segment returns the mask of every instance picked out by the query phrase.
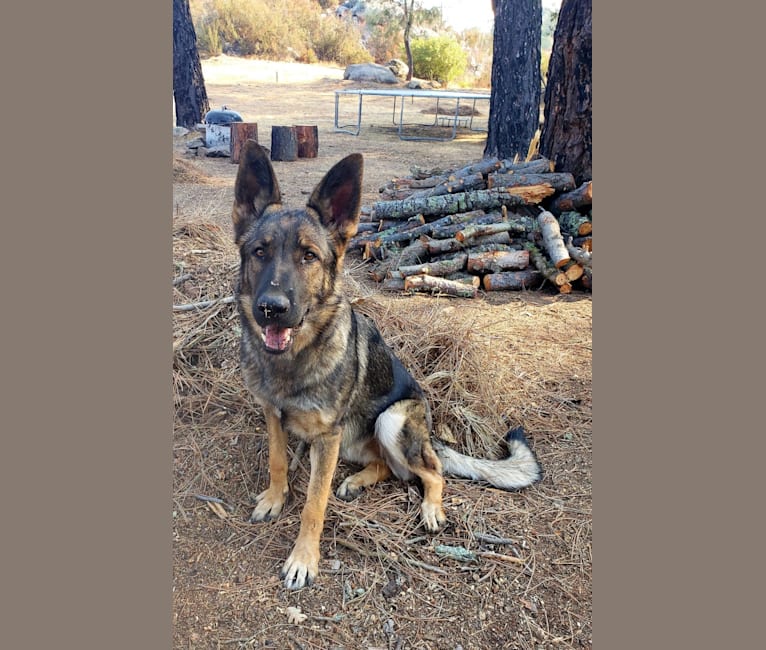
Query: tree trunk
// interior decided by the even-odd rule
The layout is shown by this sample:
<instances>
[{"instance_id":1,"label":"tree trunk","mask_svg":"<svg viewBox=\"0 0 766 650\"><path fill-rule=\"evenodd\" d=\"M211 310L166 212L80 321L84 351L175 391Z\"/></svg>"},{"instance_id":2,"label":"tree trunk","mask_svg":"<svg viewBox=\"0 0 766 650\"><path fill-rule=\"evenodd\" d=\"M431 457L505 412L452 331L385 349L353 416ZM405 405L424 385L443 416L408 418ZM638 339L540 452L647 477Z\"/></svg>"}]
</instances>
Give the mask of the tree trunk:
<instances>
[{"instance_id":1,"label":"tree trunk","mask_svg":"<svg viewBox=\"0 0 766 650\"><path fill-rule=\"evenodd\" d=\"M556 171L567 171L573 174L578 185L592 179L592 0L563 0L554 37L544 101L544 122L541 133L540 153L554 161Z\"/></svg>"},{"instance_id":2,"label":"tree trunk","mask_svg":"<svg viewBox=\"0 0 766 650\"><path fill-rule=\"evenodd\" d=\"M210 109L197 48L197 42L190 11L189 0L173 0L173 93L175 105L176 125L191 128L202 122L204 114Z\"/></svg>"},{"instance_id":3,"label":"tree trunk","mask_svg":"<svg viewBox=\"0 0 766 650\"><path fill-rule=\"evenodd\" d=\"M540 50L542 14L541 0L494 0L495 11L490 108L487 139L484 152L485 157L513 158L517 155L525 157L540 122L541 55Z\"/></svg>"},{"instance_id":4,"label":"tree trunk","mask_svg":"<svg viewBox=\"0 0 766 650\"><path fill-rule=\"evenodd\" d=\"M411 29L413 18L414 0L404 0L403 4L404 12L404 44L408 68L407 81L411 81L413 77L413 57L411 49L410 36Z\"/></svg>"}]
</instances>

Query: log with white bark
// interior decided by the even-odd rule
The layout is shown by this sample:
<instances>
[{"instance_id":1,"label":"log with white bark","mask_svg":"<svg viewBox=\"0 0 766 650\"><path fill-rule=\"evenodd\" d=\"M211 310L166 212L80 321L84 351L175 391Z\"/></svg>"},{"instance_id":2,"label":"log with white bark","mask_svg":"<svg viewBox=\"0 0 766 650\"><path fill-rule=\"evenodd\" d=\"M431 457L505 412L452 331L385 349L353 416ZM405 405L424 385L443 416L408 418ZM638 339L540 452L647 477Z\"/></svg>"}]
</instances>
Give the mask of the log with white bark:
<instances>
[{"instance_id":1,"label":"log with white bark","mask_svg":"<svg viewBox=\"0 0 766 650\"><path fill-rule=\"evenodd\" d=\"M485 275L482 280L482 285L485 291L511 290L522 290L538 288L544 279L541 273L536 269L527 268L523 270L502 272Z\"/></svg>"},{"instance_id":2,"label":"log with white bark","mask_svg":"<svg viewBox=\"0 0 766 650\"><path fill-rule=\"evenodd\" d=\"M563 240L558 222L555 216L550 212L543 210L537 217L538 222L542 235L543 245L550 259L556 268L560 268L570 261L570 257Z\"/></svg>"},{"instance_id":3,"label":"log with white bark","mask_svg":"<svg viewBox=\"0 0 766 650\"><path fill-rule=\"evenodd\" d=\"M443 277L438 277L421 274L404 277L404 290L434 293L457 297L475 298L478 294L477 287L463 282L451 280Z\"/></svg>"},{"instance_id":4,"label":"log with white bark","mask_svg":"<svg viewBox=\"0 0 766 650\"><path fill-rule=\"evenodd\" d=\"M470 253L466 262L466 267L469 272L484 273L493 273L510 270L521 270L526 268L529 264L530 255L528 250L514 250L510 251L498 250Z\"/></svg>"}]
</instances>

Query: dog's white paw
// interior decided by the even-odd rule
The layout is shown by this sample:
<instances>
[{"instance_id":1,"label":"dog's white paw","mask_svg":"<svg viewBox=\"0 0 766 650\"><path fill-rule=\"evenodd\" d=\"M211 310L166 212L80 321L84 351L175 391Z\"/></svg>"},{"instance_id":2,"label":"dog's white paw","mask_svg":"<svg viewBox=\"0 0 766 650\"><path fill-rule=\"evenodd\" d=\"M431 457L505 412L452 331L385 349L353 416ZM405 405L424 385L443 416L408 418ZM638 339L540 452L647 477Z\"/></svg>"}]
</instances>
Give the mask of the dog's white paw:
<instances>
[{"instance_id":1,"label":"dog's white paw","mask_svg":"<svg viewBox=\"0 0 766 650\"><path fill-rule=\"evenodd\" d=\"M250 522L268 521L277 517L281 512L286 500L286 494L278 489L274 491L270 488L256 496L256 506L250 517Z\"/></svg>"},{"instance_id":2,"label":"dog's white paw","mask_svg":"<svg viewBox=\"0 0 766 650\"><path fill-rule=\"evenodd\" d=\"M421 503L421 515L424 526L428 532L438 532L442 526L446 523L446 516L441 506L424 501Z\"/></svg>"},{"instance_id":3,"label":"dog's white paw","mask_svg":"<svg viewBox=\"0 0 766 650\"><path fill-rule=\"evenodd\" d=\"M280 577L282 577L286 588L294 590L309 586L313 583L318 574L319 554L300 547L296 546L284 564L280 573Z\"/></svg>"}]
</instances>

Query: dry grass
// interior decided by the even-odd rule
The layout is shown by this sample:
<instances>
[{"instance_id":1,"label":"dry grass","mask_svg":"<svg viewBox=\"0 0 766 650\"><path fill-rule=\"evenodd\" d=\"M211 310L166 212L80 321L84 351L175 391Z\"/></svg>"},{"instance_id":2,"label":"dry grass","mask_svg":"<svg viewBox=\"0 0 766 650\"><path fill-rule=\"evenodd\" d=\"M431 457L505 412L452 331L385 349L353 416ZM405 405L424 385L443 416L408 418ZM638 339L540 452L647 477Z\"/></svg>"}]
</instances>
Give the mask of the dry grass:
<instances>
[{"instance_id":1,"label":"dry grass","mask_svg":"<svg viewBox=\"0 0 766 650\"><path fill-rule=\"evenodd\" d=\"M219 301L207 309L174 312L174 368L175 407L174 470L175 619L176 647L321 648L477 648L587 647L590 640L591 509L590 505L590 308L571 310L576 303L530 296L502 305L414 296L403 298L378 294L367 282L361 263L350 263L346 280L356 308L376 318L386 339L428 392L438 435L472 454L498 454L503 431L523 423L547 475L539 485L513 495L464 481L448 480L444 495L450 526L432 539L419 528L420 493L416 486L387 480L349 504L331 498L323 539L322 575L314 587L294 593L283 590L276 576L297 534L308 478L308 459L295 457L291 498L278 521L264 525L246 524L252 497L265 487L268 477L265 428L240 379L238 367L238 318L233 304ZM174 279L190 276L174 288L176 305L224 298L232 294L238 259L228 233L213 223L179 223L174 230ZM437 544L477 552L477 561L464 563L437 555ZM288 623L286 607L298 606L309 618L300 625ZM340 463L337 481L354 470ZM219 498L222 504L201 500L200 496Z\"/></svg>"}]
</instances>

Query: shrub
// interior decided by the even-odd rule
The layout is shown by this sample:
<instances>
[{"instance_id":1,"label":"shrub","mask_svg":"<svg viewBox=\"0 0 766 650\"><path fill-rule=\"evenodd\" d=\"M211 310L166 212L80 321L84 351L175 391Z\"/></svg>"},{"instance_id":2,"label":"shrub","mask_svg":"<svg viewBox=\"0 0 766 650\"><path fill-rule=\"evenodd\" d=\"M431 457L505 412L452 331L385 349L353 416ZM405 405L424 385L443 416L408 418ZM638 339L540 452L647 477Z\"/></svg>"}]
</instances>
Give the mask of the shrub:
<instances>
[{"instance_id":1,"label":"shrub","mask_svg":"<svg viewBox=\"0 0 766 650\"><path fill-rule=\"evenodd\" d=\"M437 36L437 37L412 39L411 46L413 61L414 75L421 78L440 81L446 83L464 75L467 65L467 56L464 50L454 37L448 35Z\"/></svg>"}]
</instances>

